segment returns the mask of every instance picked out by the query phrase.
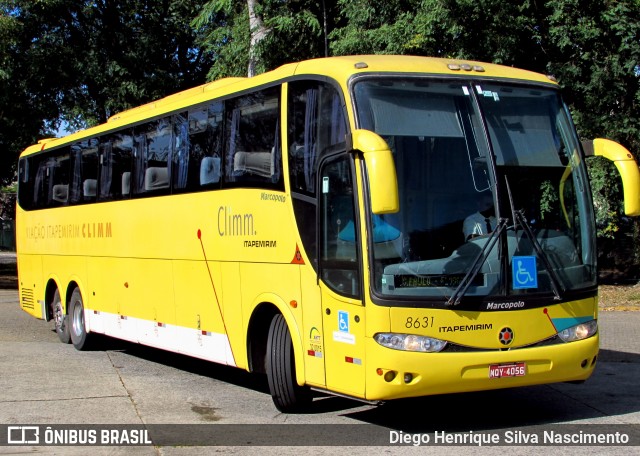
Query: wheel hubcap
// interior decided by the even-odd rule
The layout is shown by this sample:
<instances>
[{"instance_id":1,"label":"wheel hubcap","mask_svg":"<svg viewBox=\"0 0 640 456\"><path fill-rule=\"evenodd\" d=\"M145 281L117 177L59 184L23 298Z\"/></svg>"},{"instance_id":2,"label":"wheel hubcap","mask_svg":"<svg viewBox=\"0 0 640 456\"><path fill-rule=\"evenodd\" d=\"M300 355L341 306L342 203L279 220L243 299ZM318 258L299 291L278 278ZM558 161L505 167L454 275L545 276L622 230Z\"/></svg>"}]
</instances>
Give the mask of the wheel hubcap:
<instances>
[{"instance_id":1,"label":"wheel hubcap","mask_svg":"<svg viewBox=\"0 0 640 456\"><path fill-rule=\"evenodd\" d=\"M63 329L64 320L63 318L62 307L60 302L56 302L54 306L54 322L57 329Z\"/></svg>"},{"instance_id":2,"label":"wheel hubcap","mask_svg":"<svg viewBox=\"0 0 640 456\"><path fill-rule=\"evenodd\" d=\"M72 325L74 332L76 336L80 336L82 332L83 322L83 318L82 307L78 305L76 305L75 307L74 305L73 321L73 325Z\"/></svg>"}]
</instances>

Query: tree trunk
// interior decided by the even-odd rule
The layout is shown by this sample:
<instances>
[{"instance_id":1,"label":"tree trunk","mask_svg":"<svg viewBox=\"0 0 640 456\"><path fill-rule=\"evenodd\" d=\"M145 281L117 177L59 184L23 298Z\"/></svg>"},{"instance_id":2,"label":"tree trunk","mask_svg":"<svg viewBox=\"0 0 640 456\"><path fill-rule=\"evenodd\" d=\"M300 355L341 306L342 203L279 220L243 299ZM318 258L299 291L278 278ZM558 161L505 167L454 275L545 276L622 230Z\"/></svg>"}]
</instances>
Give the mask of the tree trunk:
<instances>
[{"instance_id":1,"label":"tree trunk","mask_svg":"<svg viewBox=\"0 0 640 456\"><path fill-rule=\"evenodd\" d=\"M251 77L256 74L256 69L260 59L257 47L262 40L270 33L270 29L266 28L262 19L256 12L256 7L258 3L258 0L247 0L249 15L250 35L249 61L248 68L248 76Z\"/></svg>"}]
</instances>

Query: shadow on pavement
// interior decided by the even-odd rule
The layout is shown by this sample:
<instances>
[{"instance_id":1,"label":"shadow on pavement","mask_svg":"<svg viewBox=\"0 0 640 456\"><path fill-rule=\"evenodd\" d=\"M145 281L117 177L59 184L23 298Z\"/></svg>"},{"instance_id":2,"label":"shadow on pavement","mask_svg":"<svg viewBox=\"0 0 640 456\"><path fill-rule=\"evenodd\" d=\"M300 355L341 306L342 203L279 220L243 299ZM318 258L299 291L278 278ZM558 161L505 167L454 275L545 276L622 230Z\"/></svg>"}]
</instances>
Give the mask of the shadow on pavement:
<instances>
[{"instance_id":1,"label":"shadow on pavement","mask_svg":"<svg viewBox=\"0 0 640 456\"><path fill-rule=\"evenodd\" d=\"M499 429L525 426L599 419L604 417L640 412L640 393L631 393L625 385L634 385L640 373L640 354L600 350L599 363L592 378L581 384L556 384L478 392L441 395L390 401L376 407L362 408L363 402L316 392L314 401L307 414L316 414L337 412L355 420L406 432L432 432L438 430L458 431ZM149 361L250 389L265 394L269 394L266 376L253 374L240 369L229 367L106 337L102 337L99 349L118 350ZM601 404L592 405L593 397L598 397ZM588 398L588 404L580 398Z\"/></svg>"}]
</instances>

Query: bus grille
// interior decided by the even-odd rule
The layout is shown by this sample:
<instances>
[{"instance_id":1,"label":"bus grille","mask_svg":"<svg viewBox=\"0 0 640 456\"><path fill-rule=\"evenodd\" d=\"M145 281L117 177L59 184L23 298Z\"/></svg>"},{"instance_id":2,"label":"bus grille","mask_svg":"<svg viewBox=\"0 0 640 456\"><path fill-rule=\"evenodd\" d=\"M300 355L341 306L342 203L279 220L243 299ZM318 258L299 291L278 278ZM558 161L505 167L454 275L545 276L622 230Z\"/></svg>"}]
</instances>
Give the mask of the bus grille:
<instances>
[{"instance_id":1,"label":"bus grille","mask_svg":"<svg viewBox=\"0 0 640 456\"><path fill-rule=\"evenodd\" d=\"M34 293L32 289L27 289L23 288L22 290L21 288L21 307L25 309L35 310L34 309Z\"/></svg>"},{"instance_id":2,"label":"bus grille","mask_svg":"<svg viewBox=\"0 0 640 456\"><path fill-rule=\"evenodd\" d=\"M466 346L453 343L449 342L443 351L444 352L478 352L501 351L506 351L537 347L560 344L565 343L556 335L551 337L529 345L509 348L491 349L479 348Z\"/></svg>"}]
</instances>

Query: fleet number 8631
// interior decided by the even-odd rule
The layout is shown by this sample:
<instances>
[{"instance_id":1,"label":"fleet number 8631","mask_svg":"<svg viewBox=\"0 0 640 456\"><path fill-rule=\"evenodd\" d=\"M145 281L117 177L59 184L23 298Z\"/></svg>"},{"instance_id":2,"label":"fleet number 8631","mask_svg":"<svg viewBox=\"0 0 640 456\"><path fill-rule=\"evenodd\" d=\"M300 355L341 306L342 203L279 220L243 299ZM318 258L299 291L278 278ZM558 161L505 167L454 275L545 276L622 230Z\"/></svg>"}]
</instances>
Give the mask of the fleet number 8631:
<instances>
[{"instance_id":1,"label":"fleet number 8631","mask_svg":"<svg viewBox=\"0 0 640 456\"><path fill-rule=\"evenodd\" d=\"M416 329L433 327L434 323L434 316L428 317L429 316L415 317L408 316L406 320L405 327L409 329L411 328Z\"/></svg>"}]
</instances>

